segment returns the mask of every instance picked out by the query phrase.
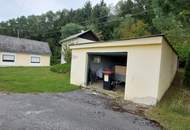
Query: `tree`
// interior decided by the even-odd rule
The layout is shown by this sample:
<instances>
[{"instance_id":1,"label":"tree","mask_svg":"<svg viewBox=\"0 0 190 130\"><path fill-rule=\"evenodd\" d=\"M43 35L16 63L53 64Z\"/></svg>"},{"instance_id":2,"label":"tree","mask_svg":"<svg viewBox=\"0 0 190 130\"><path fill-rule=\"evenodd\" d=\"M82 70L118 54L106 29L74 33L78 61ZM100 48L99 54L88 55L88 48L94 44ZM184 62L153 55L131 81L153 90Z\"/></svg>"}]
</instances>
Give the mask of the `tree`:
<instances>
[{"instance_id":1,"label":"tree","mask_svg":"<svg viewBox=\"0 0 190 130\"><path fill-rule=\"evenodd\" d=\"M128 17L130 18L128 18L122 22L119 26L115 31L115 34L117 38L121 39L125 39L133 37L137 37L141 36L148 35L151 33L148 31L147 24L146 24L141 20L134 21L136 20L135 19Z\"/></svg>"},{"instance_id":2,"label":"tree","mask_svg":"<svg viewBox=\"0 0 190 130\"><path fill-rule=\"evenodd\" d=\"M92 22L94 29L95 27L95 32L97 32L102 40L108 40L110 36L110 33L106 30L108 30L108 20L110 13L110 9L109 9L104 1L105 0L102 0L102 1L94 6L92 12Z\"/></svg>"},{"instance_id":3,"label":"tree","mask_svg":"<svg viewBox=\"0 0 190 130\"><path fill-rule=\"evenodd\" d=\"M62 27L60 33L61 31L61 38L63 39L77 33L81 32L81 29L82 31L84 27L80 25L73 23L68 23L70 24L66 24L66 25Z\"/></svg>"},{"instance_id":4,"label":"tree","mask_svg":"<svg viewBox=\"0 0 190 130\"><path fill-rule=\"evenodd\" d=\"M88 1L88 3L87 1L81 11L83 13L81 14L84 19L82 25L85 25L83 26L88 25L92 22L92 6L90 1Z\"/></svg>"},{"instance_id":5,"label":"tree","mask_svg":"<svg viewBox=\"0 0 190 130\"><path fill-rule=\"evenodd\" d=\"M153 26L152 20L154 17L154 13L151 5L152 1L153 0L121 0L116 4L115 8L116 6L116 12L117 16L122 17L120 18L124 18L130 16L136 20L141 20L148 24L149 26L149 32L150 30L152 34L154 34L158 33L157 29Z\"/></svg>"},{"instance_id":6,"label":"tree","mask_svg":"<svg viewBox=\"0 0 190 130\"><path fill-rule=\"evenodd\" d=\"M189 17L185 12L188 10L190 10L190 6L186 6L189 5L190 5L189 3L185 4L184 5L184 0L155 0L153 1L152 2L152 7L155 14L155 16L153 19L153 24L159 32L166 35L166 36L177 51L179 55L180 59L180 62L184 62L187 58L188 54L188 50L190 49L190 41L189 43L190 37L189 38L190 33L190 27L187 23L189 20L186 19L190 19L190 15Z\"/></svg>"},{"instance_id":7,"label":"tree","mask_svg":"<svg viewBox=\"0 0 190 130\"><path fill-rule=\"evenodd\" d=\"M118 16L125 17L125 16L133 13L134 11L135 3L131 0L120 0L116 5L116 11Z\"/></svg>"},{"instance_id":8,"label":"tree","mask_svg":"<svg viewBox=\"0 0 190 130\"><path fill-rule=\"evenodd\" d=\"M184 83L185 85L190 87L190 51L189 53L186 65L185 70L185 76Z\"/></svg>"}]
</instances>

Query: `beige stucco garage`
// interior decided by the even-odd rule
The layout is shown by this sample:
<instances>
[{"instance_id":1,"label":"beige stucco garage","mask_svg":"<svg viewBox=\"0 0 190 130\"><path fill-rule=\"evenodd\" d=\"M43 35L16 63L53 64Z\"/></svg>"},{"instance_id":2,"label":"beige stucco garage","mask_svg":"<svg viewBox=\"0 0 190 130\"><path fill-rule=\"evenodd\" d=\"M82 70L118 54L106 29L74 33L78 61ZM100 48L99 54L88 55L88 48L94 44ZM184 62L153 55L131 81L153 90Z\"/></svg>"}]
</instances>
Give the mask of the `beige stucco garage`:
<instances>
[{"instance_id":1,"label":"beige stucco garage","mask_svg":"<svg viewBox=\"0 0 190 130\"><path fill-rule=\"evenodd\" d=\"M175 51L168 42L168 40L162 35L153 35L155 36L150 36L125 40L105 42L100 42L88 43L77 45L71 45L70 47L72 51L71 76L71 84L83 86L87 86L87 80L89 53L97 53L120 52L126 52L127 54L126 74L125 89L124 99L139 103L150 105L155 105L162 97L166 91L169 87L175 75L177 69L178 63L178 57Z\"/></svg>"}]
</instances>

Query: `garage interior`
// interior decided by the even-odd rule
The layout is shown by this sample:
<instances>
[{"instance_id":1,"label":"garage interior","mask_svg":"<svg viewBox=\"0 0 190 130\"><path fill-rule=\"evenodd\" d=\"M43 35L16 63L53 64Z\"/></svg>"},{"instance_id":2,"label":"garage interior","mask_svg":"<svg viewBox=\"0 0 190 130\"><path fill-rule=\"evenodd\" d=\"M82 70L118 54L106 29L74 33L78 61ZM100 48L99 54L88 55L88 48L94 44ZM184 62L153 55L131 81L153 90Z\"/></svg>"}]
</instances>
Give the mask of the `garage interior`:
<instances>
[{"instance_id":1,"label":"garage interior","mask_svg":"<svg viewBox=\"0 0 190 130\"><path fill-rule=\"evenodd\" d=\"M126 80L127 62L127 52L101 52L99 53L88 53L88 70L87 85L92 87L101 88L108 90L110 90L123 93L124 94Z\"/></svg>"}]
</instances>

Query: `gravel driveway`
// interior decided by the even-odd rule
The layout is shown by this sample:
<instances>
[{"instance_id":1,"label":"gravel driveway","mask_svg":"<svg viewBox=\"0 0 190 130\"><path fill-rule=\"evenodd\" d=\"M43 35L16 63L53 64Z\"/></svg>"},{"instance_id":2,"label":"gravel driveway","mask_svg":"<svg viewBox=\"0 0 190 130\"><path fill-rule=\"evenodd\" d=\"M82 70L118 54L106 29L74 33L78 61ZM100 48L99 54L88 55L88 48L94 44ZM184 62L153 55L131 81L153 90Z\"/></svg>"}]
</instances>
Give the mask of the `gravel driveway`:
<instances>
[{"instance_id":1,"label":"gravel driveway","mask_svg":"<svg viewBox=\"0 0 190 130\"><path fill-rule=\"evenodd\" d=\"M131 114L124 112L119 112L113 111L106 105L108 99L102 97L97 95L92 94L91 92L87 91L80 90L80 91L71 92L67 93L50 94L44 93L46 94L0 94L0 130L160 130L155 124L141 117Z\"/></svg>"}]
</instances>

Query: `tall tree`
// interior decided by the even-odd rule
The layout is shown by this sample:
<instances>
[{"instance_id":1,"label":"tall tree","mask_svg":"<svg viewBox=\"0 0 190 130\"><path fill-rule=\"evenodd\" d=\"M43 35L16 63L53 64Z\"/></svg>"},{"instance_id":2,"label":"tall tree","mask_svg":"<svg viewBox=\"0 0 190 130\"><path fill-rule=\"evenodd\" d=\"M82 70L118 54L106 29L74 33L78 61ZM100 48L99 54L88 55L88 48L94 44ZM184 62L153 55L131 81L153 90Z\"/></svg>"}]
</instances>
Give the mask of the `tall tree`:
<instances>
[{"instance_id":1,"label":"tall tree","mask_svg":"<svg viewBox=\"0 0 190 130\"><path fill-rule=\"evenodd\" d=\"M152 21L153 16L154 18L154 13L152 8L151 3L152 0L120 0L116 5L116 13L119 17L123 17L124 19L129 16L135 18L133 19L141 20L148 24L149 26L149 30L150 30L152 34L158 33L158 31L154 28Z\"/></svg>"},{"instance_id":2,"label":"tall tree","mask_svg":"<svg viewBox=\"0 0 190 130\"><path fill-rule=\"evenodd\" d=\"M92 14L92 18L93 22L92 25L95 29L96 33L97 31L99 35L102 40L108 40L110 35L108 31L107 30L108 28L107 24L110 13L110 9L109 9L104 1L105 0L102 0L100 3L96 4L93 8Z\"/></svg>"},{"instance_id":3,"label":"tall tree","mask_svg":"<svg viewBox=\"0 0 190 130\"><path fill-rule=\"evenodd\" d=\"M180 59L181 62L185 61L188 55L188 51L190 48L190 41L189 43L190 37L190 26L187 24L186 24L188 20L187 20L189 16L185 14L181 13L187 10L189 10L190 12L190 8L186 7L183 0L155 0L153 1L152 2L152 7L154 11L155 15L155 16L153 19L153 23L154 25L159 31L167 36L169 40L177 51L179 53ZM189 3L186 4L189 5ZM182 16L183 14L183 18Z\"/></svg>"},{"instance_id":4,"label":"tall tree","mask_svg":"<svg viewBox=\"0 0 190 130\"><path fill-rule=\"evenodd\" d=\"M116 5L116 9L118 16L123 17L127 16L125 15L133 14L134 12L135 7L135 3L131 0L120 0Z\"/></svg>"},{"instance_id":5,"label":"tall tree","mask_svg":"<svg viewBox=\"0 0 190 130\"><path fill-rule=\"evenodd\" d=\"M88 1L88 3L87 1L82 9L82 16L85 20L80 24L85 26L86 25L90 25L90 24L92 21L92 6L90 1Z\"/></svg>"}]
</instances>

